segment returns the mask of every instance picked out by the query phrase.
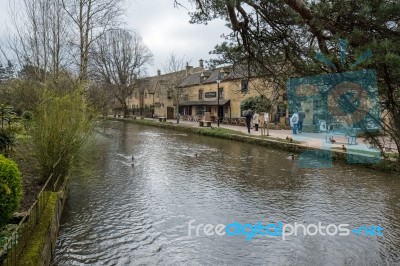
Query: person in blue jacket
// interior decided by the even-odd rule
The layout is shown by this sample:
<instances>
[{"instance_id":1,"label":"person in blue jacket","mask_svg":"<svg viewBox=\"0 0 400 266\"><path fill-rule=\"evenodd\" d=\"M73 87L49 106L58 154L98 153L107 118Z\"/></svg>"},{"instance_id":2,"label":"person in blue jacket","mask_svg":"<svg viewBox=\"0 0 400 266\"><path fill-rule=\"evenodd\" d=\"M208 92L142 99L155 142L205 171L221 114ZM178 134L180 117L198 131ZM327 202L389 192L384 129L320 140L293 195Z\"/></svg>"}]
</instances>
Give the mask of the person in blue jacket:
<instances>
[{"instance_id":1,"label":"person in blue jacket","mask_svg":"<svg viewBox=\"0 0 400 266\"><path fill-rule=\"evenodd\" d=\"M295 135L297 134L297 130L299 119L299 115L295 111L290 119L290 124L293 130L293 134Z\"/></svg>"}]
</instances>

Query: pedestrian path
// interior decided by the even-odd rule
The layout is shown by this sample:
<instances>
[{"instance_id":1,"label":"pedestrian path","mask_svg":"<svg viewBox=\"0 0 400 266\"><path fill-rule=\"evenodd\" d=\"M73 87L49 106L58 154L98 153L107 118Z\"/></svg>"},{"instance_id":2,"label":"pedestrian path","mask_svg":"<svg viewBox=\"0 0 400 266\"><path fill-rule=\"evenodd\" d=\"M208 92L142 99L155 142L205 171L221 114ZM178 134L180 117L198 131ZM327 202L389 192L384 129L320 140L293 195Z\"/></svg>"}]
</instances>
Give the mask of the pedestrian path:
<instances>
[{"instance_id":1,"label":"pedestrian path","mask_svg":"<svg viewBox=\"0 0 400 266\"><path fill-rule=\"evenodd\" d=\"M344 136L335 136L335 143L326 143L326 133L304 133L293 135L292 130L278 129L270 129L268 138L274 138L282 140L288 139L293 139L295 143L300 142L303 146L313 147L321 149L330 149L343 150L350 149L353 151L369 151L376 152L376 150L369 148L364 139L360 138L357 139L357 145L348 145L347 140ZM261 130L256 131L253 127L249 135L247 132L247 128L243 126L224 124L220 123L220 128L230 129L251 136L256 136L261 137ZM199 123L191 121L180 120L179 124L195 127L199 127ZM176 125L176 120L168 120L166 121ZM217 123L213 123L211 127L217 127Z\"/></svg>"}]
</instances>

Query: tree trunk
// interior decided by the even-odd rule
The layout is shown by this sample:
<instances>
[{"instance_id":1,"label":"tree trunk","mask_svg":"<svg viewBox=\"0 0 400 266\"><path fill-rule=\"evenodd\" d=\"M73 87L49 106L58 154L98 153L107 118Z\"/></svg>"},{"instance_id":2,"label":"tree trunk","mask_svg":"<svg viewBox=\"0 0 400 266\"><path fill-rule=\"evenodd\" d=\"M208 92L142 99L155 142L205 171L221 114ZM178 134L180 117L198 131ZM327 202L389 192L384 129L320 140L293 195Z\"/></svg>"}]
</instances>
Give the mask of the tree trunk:
<instances>
[{"instance_id":1,"label":"tree trunk","mask_svg":"<svg viewBox=\"0 0 400 266\"><path fill-rule=\"evenodd\" d=\"M123 108L123 112L124 116L125 117L129 116L129 110L127 105L126 104L125 102L122 107Z\"/></svg>"},{"instance_id":2,"label":"tree trunk","mask_svg":"<svg viewBox=\"0 0 400 266\"><path fill-rule=\"evenodd\" d=\"M177 124L179 124L180 115L179 112L179 104L177 104L177 110L176 114Z\"/></svg>"}]
</instances>

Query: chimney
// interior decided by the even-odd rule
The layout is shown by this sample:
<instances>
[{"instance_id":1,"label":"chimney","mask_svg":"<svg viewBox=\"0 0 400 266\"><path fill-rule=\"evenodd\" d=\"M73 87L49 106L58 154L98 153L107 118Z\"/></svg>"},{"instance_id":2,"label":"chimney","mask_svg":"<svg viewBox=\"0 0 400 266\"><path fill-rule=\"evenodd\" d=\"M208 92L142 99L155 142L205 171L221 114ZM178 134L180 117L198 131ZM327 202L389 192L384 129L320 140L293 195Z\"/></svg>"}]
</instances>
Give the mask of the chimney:
<instances>
[{"instance_id":1,"label":"chimney","mask_svg":"<svg viewBox=\"0 0 400 266\"><path fill-rule=\"evenodd\" d=\"M191 74L192 74L193 67L188 65L190 64L187 62L186 63L186 76L190 75Z\"/></svg>"},{"instance_id":2,"label":"chimney","mask_svg":"<svg viewBox=\"0 0 400 266\"><path fill-rule=\"evenodd\" d=\"M200 59L199 62L199 66L200 68L204 68L203 61L204 63L203 59Z\"/></svg>"},{"instance_id":3,"label":"chimney","mask_svg":"<svg viewBox=\"0 0 400 266\"><path fill-rule=\"evenodd\" d=\"M157 70L157 75L160 76L161 76L161 70Z\"/></svg>"}]
</instances>

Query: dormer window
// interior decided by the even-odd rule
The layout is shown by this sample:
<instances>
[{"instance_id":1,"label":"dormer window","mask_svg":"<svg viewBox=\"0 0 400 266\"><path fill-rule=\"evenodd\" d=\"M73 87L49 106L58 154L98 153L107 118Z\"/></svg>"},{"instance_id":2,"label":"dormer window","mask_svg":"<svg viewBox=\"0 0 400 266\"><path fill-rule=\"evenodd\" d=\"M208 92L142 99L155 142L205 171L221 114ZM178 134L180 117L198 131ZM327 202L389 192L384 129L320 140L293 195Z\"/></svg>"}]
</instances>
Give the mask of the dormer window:
<instances>
[{"instance_id":1,"label":"dormer window","mask_svg":"<svg viewBox=\"0 0 400 266\"><path fill-rule=\"evenodd\" d=\"M200 79L200 83L203 83L207 78L208 77L204 75L204 71L202 74L201 72Z\"/></svg>"},{"instance_id":2,"label":"dormer window","mask_svg":"<svg viewBox=\"0 0 400 266\"><path fill-rule=\"evenodd\" d=\"M200 83L201 83L205 82L210 76L212 74L208 71L203 71L200 75Z\"/></svg>"},{"instance_id":3,"label":"dormer window","mask_svg":"<svg viewBox=\"0 0 400 266\"><path fill-rule=\"evenodd\" d=\"M219 71L219 75L218 79L222 81L225 77L226 72L225 71L223 68Z\"/></svg>"}]
</instances>

